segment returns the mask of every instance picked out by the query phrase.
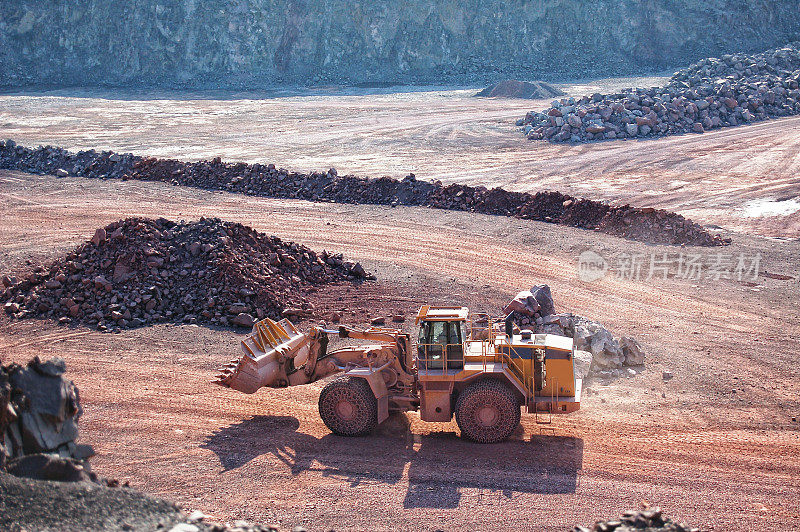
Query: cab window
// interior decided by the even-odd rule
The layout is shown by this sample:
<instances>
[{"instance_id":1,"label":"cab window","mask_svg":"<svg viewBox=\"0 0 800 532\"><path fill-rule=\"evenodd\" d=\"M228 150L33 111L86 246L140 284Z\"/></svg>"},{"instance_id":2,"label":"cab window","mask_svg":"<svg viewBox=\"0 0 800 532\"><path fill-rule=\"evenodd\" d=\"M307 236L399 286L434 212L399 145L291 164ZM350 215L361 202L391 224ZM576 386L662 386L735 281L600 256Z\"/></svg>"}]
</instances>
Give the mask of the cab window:
<instances>
[{"instance_id":1,"label":"cab window","mask_svg":"<svg viewBox=\"0 0 800 532\"><path fill-rule=\"evenodd\" d=\"M449 337L448 344L462 344L461 336L461 332L460 327L458 322L451 322L447 323L449 331Z\"/></svg>"}]
</instances>

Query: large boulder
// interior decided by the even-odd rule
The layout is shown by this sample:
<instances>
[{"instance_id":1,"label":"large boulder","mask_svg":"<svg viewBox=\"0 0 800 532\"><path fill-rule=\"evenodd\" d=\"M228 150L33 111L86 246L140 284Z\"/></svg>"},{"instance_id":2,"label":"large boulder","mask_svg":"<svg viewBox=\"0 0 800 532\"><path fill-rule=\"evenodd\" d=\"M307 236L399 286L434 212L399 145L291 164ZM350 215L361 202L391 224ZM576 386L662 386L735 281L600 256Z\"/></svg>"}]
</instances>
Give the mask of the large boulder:
<instances>
[{"instance_id":1,"label":"large boulder","mask_svg":"<svg viewBox=\"0 0 800 532\"><path fill-rule=\"evenodd\" d=\"M576 349L582 351L590 353L592 357L592 370L618 369L623 366L640 365L644 364L645 354L638 342L630 337L617 338L607 329L598 323L578 315L565 313L543 316L535 320L534 332L538 334L555 334L573 338Z\"/></svg>"},{"instance_id":2,"label":"large boulder","mask_svg":"<svg viewBox=\"0 0 800 532\"><path fill-rule=\"evenodd\" d=\"M603 328L599 328L599 330L592 335L589 345L589 349L593 355L593 361L596 366L602 369L614 369L622 367L625 358L618 341L612 335L609 331Z\"/></svg>"},{"instance_id":3,"label":"large boulder","mask_svg":"<svg viewBox=\"0 0 800 532\"><path fill-rule=\"evenodd\" d=\"M522 316L535 317L539 317L548 316L554 314L555 310L554 304L549 286L545 284L532 287L529 291L525 291L519 292L509 304L504 309L504 313L514 312Z\"/></svg>"},{"instance_id":4,"label":"large boulder","mask_svg":"<svg viewBox=\"0 0 800 532\"><path fill-rule=\"evenodd\" d=\"M593 359L592 353L584 350L576 350L574 357L574 373L576 378L586 378L589 374L591 370L591 366Z\"/></svg>"},{"instance_id":5,"label":"large boulder","mask_svg":"<svg viewBox=\"0 0 800 532\"><path fill-rule=\"evenodd\" d=\"M78 434L77 422L82 413L78 390L72 381L62 378L66 367L64 360L57 357L45 362L35 357L24 367L14 363L0 369L0 407L5 403L0 420L2 444L0 450L6 460L17 458L25 455L47 453L82 460L94 454L89 446L75 444ZM3 389L10 390L6 394Z\"/></svg>"},{"instance_id":6,"label":"large boulder","mask_svg":"<svg viewBox=\"0 0 800 532\"><path fill-rule=\"evenodd\" d=\"M565 335L572 336L577 349L591 352L593 356L593 369L616 369L622 366L625 358L619 343L614 337L612 333L598 323L579 316L571 316L572 327L565 327Z\"/></svg>"},{"instance_id":7,"label":"large boulder","mask_svg":"<svg viewBox=\"0 0 800 532\"><path fill-rule=\"evenodd\" d=\"M525 316L532 316L539 311L540 307L531 291L521 291L512 300L503 310L504 314L507 314L513 312Z\"/></svg>"},{"instance_id":8,"label":"large boulder","mask_svg":"<svg viewBox=\"0 0 800 532\"><path fill-rule=\"evenodd\" d=\"M242 312L235 317L230 321L236 326L246 328L251 328L255 322L255 320L251 314Z\"/></svg>"},{"instance_id":9,"label":"large boulder","mask_svg":"<svg viewBox=\"0 0 800 532\"><path fill-rule=\"evenodd\" d=\"M547 316L555 313L555 307L550 288L547 284L534 286L531 290L532 294L539 306L539 312L541 316Z\"/></svg>"},{"instance_id":10,"label":"large boulder","mask_svg":"<svg viewBox=\"0 0 800 532\"><path fill-rule=\"evenodd\" d=\"M584 325L575 325L573 329L572 334L573 339L576 349L588 350L591 344L591 339L593 332L589 330L588 326Z\"/></svg>"},{"instance_id":11,"label":"large boulder","mask_svg":"<svg viewBox=\"0 0 800 532\"><path fill-rule=\"evenodd\" d=\"M562 325L561 317L557 315L552 314L537 318L534 331L538 334L552 334L564 336L569 336Z\"/></svg>"}]
</instances>

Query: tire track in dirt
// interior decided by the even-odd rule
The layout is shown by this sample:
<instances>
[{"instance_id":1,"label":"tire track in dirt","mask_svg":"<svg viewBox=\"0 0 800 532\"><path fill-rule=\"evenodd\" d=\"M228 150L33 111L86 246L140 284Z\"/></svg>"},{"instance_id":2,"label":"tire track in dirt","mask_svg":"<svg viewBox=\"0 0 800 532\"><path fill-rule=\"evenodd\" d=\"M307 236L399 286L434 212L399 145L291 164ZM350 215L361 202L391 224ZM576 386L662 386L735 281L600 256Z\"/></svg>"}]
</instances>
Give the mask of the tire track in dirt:
<instances>
[{"instance_id":1,"label":"tire track in dirt","mask_svg":"<svg viewBox=\"0 0 800 532\"><path fill-rule=\"evenodd\" d=\"M569 309L605 322L615 333L637 336L648 350L648 369L634 378L592 385L579 414L556 419L548 430L524 415L523 430L512 441L495 446L478 447L454 438L455 424L423 424L415 413L408 416L411 430L388 430L367 438L347 439L331 436L318 417L316 402L322 384L244 395L208 385L216 366L238 352L238 334L197 327L163 325L111 335L93 331L55 343L47 340L74 333L43 321L10 322L0 316L0 339L12 360L22 361L31 354L25 342L45 340L34 345L41 356L64 355L84 400L83 437L96 447L95 470L225 519L247 519L357 529L386 529L387 517L410 528L518 528L520 523L550 530L613 516L645 499L663 506L670 515L699 526L737 529L744 521L768 528L800 526L800 516L791 508L800 491L794 483L800 449L797 426L790 423L800 391L791 356L800 322L782 281L766 280L761 292L746 292L738 283L640 282L608 278L595 284L576 281L575 258L587 247L608 253L661 251L661 247L650 247L576 229L428 209L336 205L242 197L157 184L92 182L90 194L78 180L26 175L19 181L0 180L5 189L24 198L41 198L42 206L10 205L0 224L0 273L23 266L23 256L51 257L91 236L95 228L128 215L183 218L217 215L317 248L327 248L363 262L378 273L380 283L361 304L366 307L399 294L409 306L417 297L452 293L472 305L494 301L532 283L550 282L559 310ZM798 245L741 237L731 252L763 251L765 262L783 264L798 256ZM778 386L790 400L776 405L776 394L762 385ZM661 380L662 368L674 371L671 382ZM480 300L484 284L492 299ZM731 399L732 387L745 388Z\"/></svg>"},{"instance_id":2,"label":"tire track in dirt","mask_svg":"<svg viewBox=\"0 0 800 532\"><path fill-rule=\"evenodd\" d=\"M800 156L800 117L783 118L696 135L692 134L650 140L601 142L574 146L527 141L513 124L531 108L544 109L550 102L471 98L471 91L440 91L385 95L326 95L255 100L196 98L188 99L115 99L116 95L67 92L51 96L21 95L0 96L0 123L11 123L6 134L28 145L51 143L73 149L109 149L190 160L220 156L227 160L274 163L297 171L323 170L335 165L340 174L403 177L412 171L420 178L529 191L549 189L611 202L660 207L735 231L774 236L800 236L800 221L787 222L779 216L762 219L743 218L740 211L747 202L773 195L800 197ZM671 190L674 181L686 181L681 189ZM787 181L779 188L773 181Z\"/></svg>"}]
</instances>

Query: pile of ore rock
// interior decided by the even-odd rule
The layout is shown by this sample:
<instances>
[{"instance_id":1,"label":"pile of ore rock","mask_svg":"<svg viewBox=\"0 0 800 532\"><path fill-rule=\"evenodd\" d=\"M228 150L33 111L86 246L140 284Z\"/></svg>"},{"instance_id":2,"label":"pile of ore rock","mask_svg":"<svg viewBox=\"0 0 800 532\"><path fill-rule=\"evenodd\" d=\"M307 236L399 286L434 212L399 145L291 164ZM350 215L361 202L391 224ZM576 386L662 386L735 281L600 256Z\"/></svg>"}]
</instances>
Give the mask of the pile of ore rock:
<instances>
[{"instance_id":1,"label":"pile of ore rock","mask_svg":"<svg viewBox=\"0 0 800 532\"><path fill-rule=\"evenodd\" d=\"M520 99L545 99L564 95L565 93L559 89L545 82L537 81L532 82L513 80L505 80L487 87L473 96L480 97L513 98Z\"/></svg>"},{"instance_id":2,"label":"pile of ore rock","mask_svg":"<svg viewBox=\"0 0 800 532\"><path fill-rule=\"evenodd\" d=\"M569 313L556 313L549 285L536 285L529 291L520 292L504 309L505 315L513 313L513 322L521 329L528 329L537 334L553 334L573 338L576 348L575 360L576 374L582 378L592 374L617 377L625 367L644 365L645 354L638 342L630 337L616 337L599 323L586 318Z\"/></svg>"},{"instance_id":3,"label":"pile of ore rock","mask_svg":"<svg viewBox=\"0 0 800 532\"><path fill-rule=\"evenodd\" d=\"M0 469L16 476L46 480L73 481L97 481L97 477L92 473L86 460L94 454L90 446L75 443L78 433L77 423L82 413L78 391L74 383L63 378L66 367L63 359L54 358L44 363L37 356L24 367L16 364L0 367Z\"/></svg>"},{"instance_id":4,"label":"pile of ore rock","mask_svg":"<svg viewBox=\"0 0 800 532\"><path fill-rule=\"evenodd\" d=\"M222 162L219 158L210 161L188 162L166 159L148 158L111 152L82 151L74 154L64 149L52 147L25 148L9 140L0 142L0 168L18 170L30 173L108 179L113 178L158 181L210 190L222 190L254 196L286 198L354 204L407 205L514 217L600 231L617 236L654 244L715 246L728 244L731 240L711 233L701 226L678 214L659 209L609 205L601 202L577 198L557 192L524 193L507 191L501 188L476 187L419 180L412 174L401 180L386 177L374 179L338 175L335 169L307 174L292 172L270 165Z\"/></svg>"},{"instance_id":5,"label":"pile of ore rock","mask_svg":"<svg viewBox=\"0 0 800 532\"><path fill-rule=\"evenodd\" d=\"M344 261L341 255L315 252L304 246L262 234L244 225L212 218L186 223L177 223L164 219L129 218L98 229L92 238L67 255L21 279L11 275L0 278L5 289L0 294L5 312L16 318L43 317L93 326L101 330L116 330L164 321L251 327L255 318L308 315L314 312L304 293L310 286L339 281L359 281L369 277L360 264Z\"/></svg>"},{"instance_id":6,"label":"pile of ore rock","mask_svg":"<svg viewBox=\"0 0 800 532\"><path fill-rule=\"evenodd\" d=\"M555 142L579 142L608 139L653 137L692 132L701 133L713 129L738 125L767 119L800 114L800 41L756 55L736 54L704 59L674 74L665 87L627 89L615 94L596 94L578 99L566 98L552 102L551 108L543 112L531 111L517 122L530 140L546 139Z\"/></svg>"},{"instance_id":7,"label":"pile of ore rock","mask_svg":"<svg viewBox=\"0 0 800 532\"><path fill-rule=\"evenodd\" d=\"M577 526L573 528L573 532L634 532L638 531L653 532L699 532L699 528L688 527L685 525L677 523L668 518L665 518L659 508L655 507L653 508L645 508L641 510L632 510L624 512L620 518L606 521L598 521L591 527Z\"/></svg>"}]
</instances>

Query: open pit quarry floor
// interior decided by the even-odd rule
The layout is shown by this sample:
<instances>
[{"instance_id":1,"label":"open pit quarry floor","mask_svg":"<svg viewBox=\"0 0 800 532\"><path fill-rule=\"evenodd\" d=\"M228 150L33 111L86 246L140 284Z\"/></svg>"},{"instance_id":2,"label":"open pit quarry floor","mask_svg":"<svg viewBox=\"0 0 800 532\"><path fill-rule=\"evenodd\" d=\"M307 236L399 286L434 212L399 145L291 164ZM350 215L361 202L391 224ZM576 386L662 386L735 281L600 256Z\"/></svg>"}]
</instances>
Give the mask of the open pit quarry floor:
<instances>
[{"instance_id":1,"label":"open pit quarry floor","mask_svg":"<svg viewBox=\"0 0 800 532\"><path fill-rule=\"evenodd\" d=\"M524 191L555 190L580 197L671 210L704 224L768 236L800 238L800 117L769 120L751 125L667 138L570 145L528 140L514 123L531 109L545 110L551 101L474 98L475 90L320 90L287 92L282 98L271 94L204 93L200 94L72 90L0 95L0 136L31 146L50 144L73 150L93 148L188 160L210 159L220 155L224 160L269 163L298 171L337 169L340 175L350 173L365 177L389 176L400 179L412 172L419 178ZM559 86L572 95L611 92L627 86L648 87L665 83L663 77L600 80Z\"/></svg>"},{"instance_id":2,"label":"open pit quarry floor","mask_svg":"<svg viewBox=\"0 0 800 532\"><path fill-rule=\"evenodd\" d=\"M86 91L0 95L0 135L26 145L51 144L74 150L94 148L192 160L213 158L269 163L299 171L337 168L340 174L405 176L531 191L550 189L589 198L674 210L703 224L720 226L734 241L730 247L705 249L650 246L580 229L461 212L265 199L144 182L105 181L0 172L0 273L22 274L88 240L97 228L127 216L166 217L175 220L216 216L362 262L379 279L361 286L331 285L311 295L319 310L342 310L344 324L365 325L371 317L404 312L408 331L419 304L462 304L496 313L515 292L543 282L551 285L558 312L571 311L599 321L616 334L636 337L648 353L646 368L634 377L588 382L580 411L543 425L527 414L510 442L485 446L460 441L456 424L427 424L413 413L395 418L371 437L348 439L332 436L317 415L317 397L324 383L248 396L210 385L215 368L237 355L241 332L184 325L161 325L111 334L35 320L12 322L0 315L0 354L5 362L61 355L80 390L85 411L81 439L95 446L94 470L224 521L239 518L319 529L535 529L560 530L614 516L645 501L661 506L668 516L711 530L800 529L800 377L798 362L800 281L800 117L665 139L561 145L527 141L513 121L550 102L471 98L472 91L437 90L400 93L313 93L266 99L250 95L163 95ZM588 248L606 257L627 253L761 256L761 275L755 280L618 279L611 276L589 283L577 278L577 257ZM658 85L664 79L612 81L574 87L578 94L610 91L623 85Z\"/></svg>"},{"instance_id":3,"label":"open pit quarry floor","mask_svg":"<svg viewBox=\"0 0 800 532\"><path fill-rule=\"evenodd\" d=\"M731 247L701 249L646 245L580 229L500 217L418 208L347 205L249 197L146 182L58 178L0 171L0 273L25 274L36 265L59 256L92 236L96 228L129 215L177 219L216 216L319 249L330 249L360 262L379 279L359 286L331 285L311 295L318 311L344 309L343 322L363 326L372 317L401 311L408 319L402 326L411 331L414 311L422 302L462 304L495 313L516 291L544 282L551 286L558 311L571 311L600 321L616 334L636 337L648 353L646 368L633 377L587 382L581 411L541 425L529 414L509 442L482 446L457 439L457 424L424 424L415 413L393 418L376 434L358 439L332 436L317 415L317 398L324 383L246 395L211 385L214 369L238 354L241 332L188 325L158 325L114 334L34 320L12 321L0 316L0 353L4 363L57 355L66 358L69 376L80 388L83 410L81 441L95 446L94 471L222 520L244 519L317 529L390 530L560 530L614 516L645 501L661 506L668 516L703 528L719 530L788 530L800 527L800 423L798 278L800 242L736 234ZM762 274L755 280L626 280L609 276L593 282L579 280L576 267L578 254L587 248L608 256L619 253L761 254ZM739 134L763 125L720 133Z\"/></svg>"}]
</instances>

